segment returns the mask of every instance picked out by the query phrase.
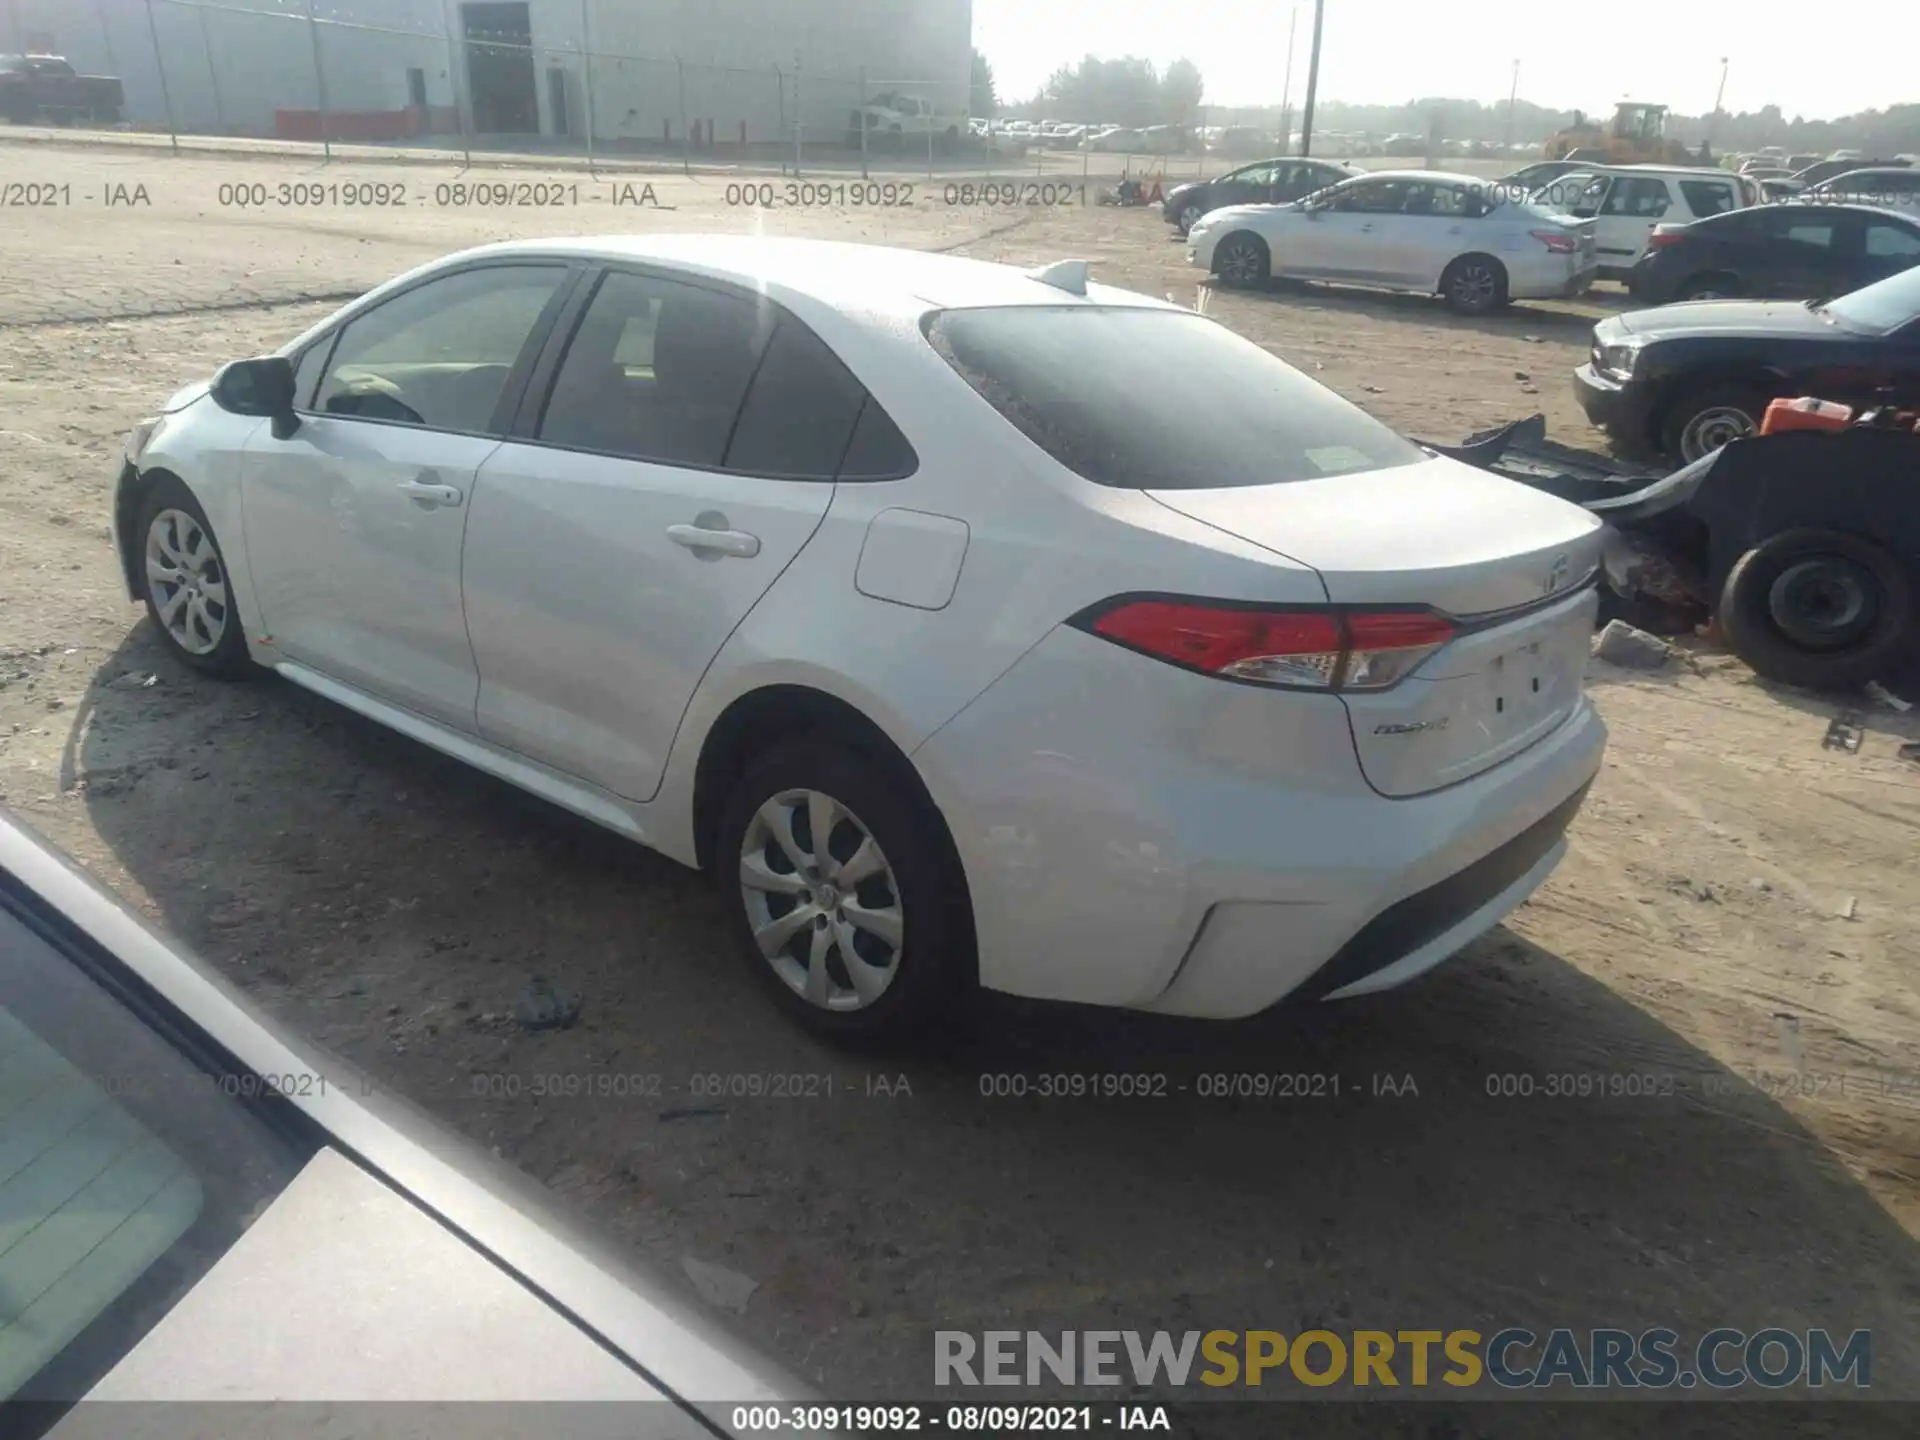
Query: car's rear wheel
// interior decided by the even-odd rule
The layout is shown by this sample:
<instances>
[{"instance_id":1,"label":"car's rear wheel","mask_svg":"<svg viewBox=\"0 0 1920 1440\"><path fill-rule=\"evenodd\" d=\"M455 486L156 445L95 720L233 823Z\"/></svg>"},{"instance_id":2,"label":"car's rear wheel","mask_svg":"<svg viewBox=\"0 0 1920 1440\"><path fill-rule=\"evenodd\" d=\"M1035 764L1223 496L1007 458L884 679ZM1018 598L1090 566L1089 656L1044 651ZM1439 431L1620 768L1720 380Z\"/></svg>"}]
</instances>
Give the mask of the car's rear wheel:
<instances>
[{"instance_id":1,"label":"car's rear wheel","mask_svg":"<svg viewBox=\"0 0 1920 1440\"><path fill-rule=\"evenodd\" d=\"M224 555L200 504L183 483L167 475L153 480L139 512L136 533L140 540L139 569L145 603L165 646L180 662L210 675L239 679L252 669Z\"/></svg>"},{"instance_id":2,"label":"car's rear wheel","mask_svg":"<svg viewBox=\"0 0 1920 1440\"><path fill-rule=\"evenodd\" d=\"M1669 408L1662 429L1663 448L1689 464L1733 441L1756 434L1767 403L1766 398L1750 387L1738 385L1710 385L1683 395Z\"/></svg>"},{"instance_id":3,"label":"car's rear wheel","mask_svg":"<svg viewBox=\"0 0 1920 1440\"><path fill-rule=\"evenodd\" d=\"M1506 269L1499 261L1484 255L1461 256L1450 264L1441 280L1440 290L1448 305L1461 314L1484 314L1502 308L1508 303L1509 283Z\"/></svg>"},{"instance_id":4,"label":"car's rear wheel","mask_svg":"<svg viewBox=\"0 0 1920 1440\"><path fill-rule=\"evenodd\" d=\"M1679 298L1684 301L1699 301L1737 298L1740 294L1739 284L1733 277L1721 274L1713 274L1691 278L1681 289Z\"/></svg>"},{"instance_id":5,"label":"car's rear wheel","mask_svg":"<svg viewBox=\"0 0 1920 1440\"><path fill-rule=\"evenodd\" d=\"M1271 255L1265 242L1256 235L1241 233L1229 237L1220 242L1214 257L1214 271L1226 285L1236 288L1259 288L1265 286L1272 277Z\"/></svg>"},{"instance_id":6,"label":"car's rear wheel","mask_svg":"<svg viewBox=\"0 0 1920 1440\"><path fill-rule=\"evenodd\" d=\"M1913 598L1908 579L1893 555L1875 542L1845 532L1797 529L1774 535L1742 556L1729 572L1720 597L1719 620L1732 650L1763 676L1780 682L1817 688L1852 689L1876 678L1912 638Z\"/></svg>"},{"instance_id":7,"label":"car's rear wheel","mask_svg":"<svg viewBox=\"0 0 1920 1440\"><path fill-rule=\"evenodd\" d=\"M879 757L817 737L779 743L746 768L721 816L713 850L715 877L738 946L780 1006L814 1032L843 1043L893 1045L921 1038L938 1025L956 1020L970 994L973 970L963 891L939 817Z\"/></svg>"},{"instance_id":8,"label":"car's rear wheel","mask_svg":"<svg viewBox=\"0 0 1920 1440\"><path fill-rule=\"evenodd\" d=\"M1199 204L1189 202L1182 207L1177 216L1178 231L1184 236L1203 218L1206 212Z\"/></svg>"}]
</instances>

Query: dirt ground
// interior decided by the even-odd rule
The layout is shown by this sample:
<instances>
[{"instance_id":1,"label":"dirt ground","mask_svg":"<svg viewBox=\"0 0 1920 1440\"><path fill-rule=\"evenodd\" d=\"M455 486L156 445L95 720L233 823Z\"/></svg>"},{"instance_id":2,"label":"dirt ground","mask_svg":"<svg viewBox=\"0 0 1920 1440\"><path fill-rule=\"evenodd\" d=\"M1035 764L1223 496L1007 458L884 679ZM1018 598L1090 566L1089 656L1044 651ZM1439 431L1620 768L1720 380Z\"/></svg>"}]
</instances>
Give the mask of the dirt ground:
<instances>
[{"instance_id":1,"label":"dirt ground","mask_svg":"<svg viewBox=\"0 0 1920 1440\"><path fill-rule=\"evenodd\" d=\"M951 1053L876 1067L821 1048L776 1017L724 943L715 902L697 877L278 682L209 684L172 665L118 586L106 522L120 435L172 389L298 332L341 298L455 247L505 236L645 229L807 232L1029 263L1084 255L1100 279L1192 302L1197 280L1154 213L948 205L938 186L902 208L755 211L727 205L726 177L654 179L660 207L480 208L431 202L455 171L0 145L0 181L70 186L70 204L6 210L0 237L0 799L268 1006L557 1189L672 1277L691 1256L759 1282L739 1322L749 1336L838 1398L932 1394L932 1328L1620 1327L1873 1329L1875 1392L1920 1397L1920 1003L1915 996L1920 766L1896 755L1920 719L1863 702L1859 752L1822 747L1836 703L1770 687L1721 655L1655 678L1594 668L1613 747L1563 867L1532 904L1423 984L1317 1012L1219 1026L1003 1002ZM1318 290L1213 297L1208 311L1409 433L1442 440L1541 409L1556 439L1594 444L1567 387L1604 297L1463 323L1422 300ZM1185 1087L1157 1100L987 1099L983 1076L1163 1072ZM401 181L427 201L395 210L222 205L222 186ZM1278 1071L1342 1076L1338 1099L1202 1099L1199 1075ZM528 1034L507 1013L536 974L585 997L577 1029ZM559 1099L530 1094L543 1076L661 1076L659 1096ZM807 1099L711 1093L732 1075L832 1076Z\"/></svg>"}]
</instances>

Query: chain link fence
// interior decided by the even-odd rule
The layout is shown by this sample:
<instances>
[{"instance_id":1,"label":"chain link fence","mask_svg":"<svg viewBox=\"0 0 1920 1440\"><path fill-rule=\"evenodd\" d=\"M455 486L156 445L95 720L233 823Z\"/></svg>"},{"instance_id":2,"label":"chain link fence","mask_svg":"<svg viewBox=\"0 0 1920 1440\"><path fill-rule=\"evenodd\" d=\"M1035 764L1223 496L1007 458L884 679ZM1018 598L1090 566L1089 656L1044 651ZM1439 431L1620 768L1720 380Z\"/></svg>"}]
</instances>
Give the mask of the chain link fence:
<instances>
[{"instance_id":1,"label":"chain link fence","mask_svg":"<svg viewBox=\"0 0 1920 1440\"><path fill-rule=\"evenodd\" d=\"M315 143L326 153L375 147L475 156L569 156L594 165L773 168L788 172L1072 174L1201 173L1206 154L1194 144L1071 145L971 118L970 51L956 57L954 81L823 64L801 54L759 67L717 65L624 50L595 33L597 26L635 33L634 15L600 0L541 0L516 4L439 0L4 0L0 21L12 17L14 35L0 34L0 48L62 54L83 73L116 77L124 93L122 128L167 134L176 150L199 137Z\"/></svg>"}]
</instances>

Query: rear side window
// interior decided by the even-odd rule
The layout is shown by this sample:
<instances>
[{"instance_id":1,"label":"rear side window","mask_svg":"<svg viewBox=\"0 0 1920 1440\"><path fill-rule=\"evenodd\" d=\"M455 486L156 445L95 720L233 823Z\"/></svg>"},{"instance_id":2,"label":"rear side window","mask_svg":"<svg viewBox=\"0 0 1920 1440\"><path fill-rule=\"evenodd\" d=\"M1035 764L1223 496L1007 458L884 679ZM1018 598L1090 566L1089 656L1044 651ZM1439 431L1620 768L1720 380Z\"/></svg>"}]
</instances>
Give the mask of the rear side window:
<instances>
[{"instance_id":1,"label":"rear side window","mask_svg":"<svg viewBox=\"0 0 1920 1440\"><path fill-rule=\"evenodd\" d=\"M1645 219L1658 219L1666 214L1672 202L1665 179L1652 177L1636 176L1619 178L1614 183L1600 211L1604 216L1623 216Z\"/></svg>"},{"instance_id":2,"label":"rear side window","mask_svg":"<svg viewBox=\"0 0 1920 1440\"><path fill-rule=\"evenodd\" d=\"M584 315L558 373L538 433L548 443L644 461L711 467L722 465L741 406L773 328L773 306L668 279L622 272L609 272Z\"/></svg>"},{"instance_id":3,"label":"rear side window","mask_svg":"<svg viewBox=\"0 0 1920 1440\"><path fill-rule=\"evenodd\" d=\"M928 321L928 336L936 351L1000 414L1049 455L1091 482L1114 488L1183 490L1263 485L1414 464L1426 458L1422 451L1361 410L1225 327L1191 312L1114 306L1022 307L943 311Z\"/></svg>"},{"instance_id":4,"label":"rear side window","mask_svg":"<svg viewBox=\"0 0 1920 1440\"><path fill-rule=\"evenodd\" d=\"M1679 186L1690 210L1697 217L1712 216L1736 209L1736 198L1733 187L1727 183L1715 181L1681 180Z\"/></svg>"},{"instance_id":5,"label":"rear side window","mask_svg":"<svg viewBox=\"0 0 1920 1440\"><path fill-rule=\"evenodd\" d=\"M1920 234L1887 223L1873 222L1866 227L1864 249L1868 257L1881 258L1920 259Z\"/></svg>"},{"instance_id":6,"label":"rear side window","mask_svg":"<svg viewBox=\"0 0 1920 1440\"><path fill-rule=\"evenodd\" d=\"M786 478L834 480L867 396L862 386L824 343L795 320L783 317L769 343L742 408L725 460L726 469Z\"/></svg>"},{"instance_id":7,"label":"rear side window","mask_svg":"<svg viewBox=\"0 0 1920 1440\"><path fill-rule=\"evenodd\" d=\"M848 481L869 481L898 479L911 475L918 467L918 458L910 443L879 404L869 395L864 405L840 469L839 478Z\"/></svg>"}]
</instances>

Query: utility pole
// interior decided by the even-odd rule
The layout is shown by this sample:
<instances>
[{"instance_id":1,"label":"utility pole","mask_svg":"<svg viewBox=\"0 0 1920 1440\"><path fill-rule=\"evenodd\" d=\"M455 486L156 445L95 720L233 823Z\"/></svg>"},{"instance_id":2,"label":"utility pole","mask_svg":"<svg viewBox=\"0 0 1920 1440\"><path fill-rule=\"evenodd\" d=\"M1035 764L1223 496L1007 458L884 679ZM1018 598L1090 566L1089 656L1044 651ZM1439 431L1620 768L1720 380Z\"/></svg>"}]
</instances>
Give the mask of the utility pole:
<instances>
[{"instance_id":1,"label":"utility pole","mask_svg":"<svg viewBox=\"0 0 1920 1440\"><path fill-rule=\"evenodd\" d=\"M1513 71L1505 135L1505 153L1510 156L1512 152L1515 117L1515 109L1517 102L1517 89L1521 63L1517 57L1513 63Z\"/></svg>"},{"instance_id":2,"label":"utility pole","mask_svg":"<svg viewBox=\"0 0 1920 1440\"><path fill-rule=\"evenodd\" d=\"M1283 155L1291 152L1291 120L1290 95L1291 77L1294 69L1295 39L1298 15L1298 5L1290 9L1289 34L1286 67L1284 73L1280 136L1280 150Z\"/></svg>"},{"instance_id":3,"label":"utility pole","mask_svg":"<svg viewBox=\"0 0 1920 1440\"><path fill-rule=\"evenodd\" d=\"M1301 156L1306 157L1311 155L1312 133L1322 39L1325 0L1315 0L1314 22L1310 53L1309 70L1303 113L1302 142Z\"/></svg>"},{"instance_id":4,"label":"utility pole","mask_svg":"<svg viewBox=\"0 0 1920 1440\"><path fill-rule=\"evenodd\" d=\"M1708 119L1705 143L1710 146L1714 128L1720 114L1726 84L1729 65L1728 57L1721 57L1721 72L1713 110Z\"/></svg>"}]
</instances>

